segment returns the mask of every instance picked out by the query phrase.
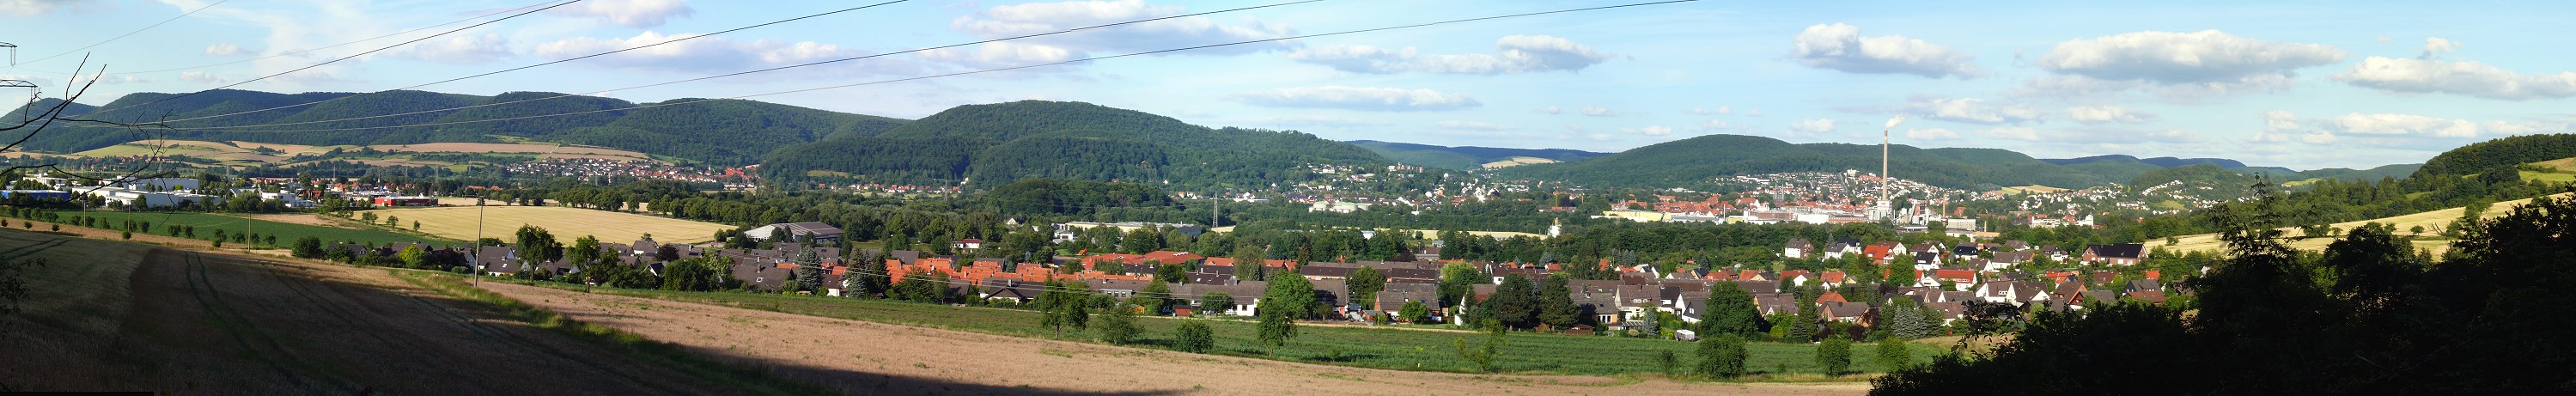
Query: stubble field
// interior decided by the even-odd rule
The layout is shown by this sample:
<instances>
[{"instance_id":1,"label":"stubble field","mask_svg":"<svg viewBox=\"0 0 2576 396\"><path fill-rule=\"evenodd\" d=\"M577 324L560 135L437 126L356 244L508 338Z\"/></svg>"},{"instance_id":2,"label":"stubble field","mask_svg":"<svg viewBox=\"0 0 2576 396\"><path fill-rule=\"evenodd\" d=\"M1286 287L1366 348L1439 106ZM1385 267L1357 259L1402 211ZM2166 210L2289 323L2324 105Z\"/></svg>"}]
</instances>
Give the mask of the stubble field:
<instances>
[{"instance_id":1,"label":"stubble field","mask_svg":"<svg viewBox=\"0 0 2576 396\"><path fill-rule=\"evenodd\" d=\"M667 218L647 215L553 206L484 206L478 222L478 208L470 206L457 207L405 208L373 210L380 221L387 216L400 216L401 227L408 228L413 220L421 223L418 231L448 239L473 240L477 235L477 223L481 224L481 236L509 239L522 224L546 228L550 233L567 242L584 235L594 236L603 242L628 243L650 233L659 243L693 243L711 241L715 231L737 228L729 225Z\"/></svg>"}]
</instances>

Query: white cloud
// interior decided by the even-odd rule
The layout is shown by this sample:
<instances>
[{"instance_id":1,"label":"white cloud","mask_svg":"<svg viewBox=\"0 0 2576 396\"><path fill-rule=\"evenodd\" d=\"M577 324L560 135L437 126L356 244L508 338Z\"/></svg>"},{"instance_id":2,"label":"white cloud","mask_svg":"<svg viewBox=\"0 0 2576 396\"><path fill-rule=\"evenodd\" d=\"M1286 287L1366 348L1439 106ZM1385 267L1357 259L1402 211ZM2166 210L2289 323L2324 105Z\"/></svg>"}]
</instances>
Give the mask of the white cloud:
<instances>
[{"instance_id":1,"label":"white cloud","mask_svg":"<svg viewBox=\"0 0 2576 396\"><path fill-rule=\"evenodd\" d=\"M1614 135L1601 133L1594 133L1586 135L1588 139L1596 141L1606 141L1613 140Z\"/></svg>"},{"instance_id":2,"label":"white cloud","mask_svg":"<svg viewBox=\"0 0 2576 396\"><path fill-rule=\"evenodd\" d=\"M76 5L87 2L89 0L0 0L0 15L15 16L32 16L45 14L64 7Z\"/></svg>"},{"instance_id":3,"label":"white cloud","mask_svg":"<svg viewBox=\"0 0 2576 396\"><path fill-rule=\"evenodd\" d=\"M1288 116L1286 117L1263 117L1244 120L1246 124L1264 126L1300 127L1319 128L1332 128L1336 129L1358 127L1392 125L1391 122L1377 120L1357 118L1322 116Z\"/></svg>"},{"instance_id":4,"label":"white cloud","mask_svg":"<svg viewBox=\"0 0 2576 396\"><path fill-rule=\"evenodd\" d=\"M1623 128L1622 131L1649 136L1667 136L1672 135L1674 128L1662 126L1649 126L1638 128Z\"/></svg>"},{"instance_id":5,"label":"white cloud","mask_svg":"<svg viewBox=\"0 0 2576 396\"><path fill-rule=\"evenodd\" d=\"M1315 87L1284 88L1240 93L1228 96L1228 100L1259 106L1281 107L1329 108L1370 111L1422 111L1457 110L1482 106L1478 100L1463 94L1445 93L1427 89L1413 89L1370 87L1325 86Z\"/></svg>"},{"instance_id":6,"label":"white cloud","mask_svg":"<svg viewBox=\"0 0 2576 396\"><path fill-rule=\"evenodd\" d=\"M1559 114L1563 111L1559 106L1548 106L1543 108L1538 109L1537 111L1544 114L1548 114L1552 115Z\"/></svg>"},{"instance_id":7,"label":"white cloud","mask_svg":"<svg viewBox=\"0 0 2576 396\"><path fill-rule=\"evenodd\" d=\"M1717 110L1709 110L1705 108L1697 107L1694 108L1689 111L1690 114L1706 116L1707 115L1727 115L1732 114L1732 110L1724 106L1720 106Z\"/></svg>"},{"instance_id":8,"label":"white cloud","mask_svg":"<svg viewBox=\"0 0 2576 396\"><path fill-rule=\"evenodd\" d=\"M1963 79L1975 78L1982 73L1973 62L1974 58L1951 48L1897 35L1861 37L1859 27L1840 23L1811 25L1792 39L1796 50L1790 55L1805 66L1857 73L1886 74L1912 74L1932 78L1953 77Z\"/></svg>"},{"instance_id":9,"label":"white cloud","mask_svg":"<svg viewBox=\"0 0 2576 396\"><path fill-rule=\"evenodd\" d=\"M695 12L681 0L589 0L579 3L551 9L547 13L593 18L618 25L635 28L649 28L661 26L669 19L690 16Z\"/></svg>"},{"instance_id":10,"label":"white cloud","mask_svg":"<svg viewBox=\"0 0 2576 396\"><path fill-rule=\"evenodd\" d=\"M2563 72L2553 75L2525 75L2473 61L2450 62L2432 59L2413 59L2372 56L2355 65L2352 69L2333 75L2333 79L2355 86L2405 93L2441 93L2505 100L2552 99L2576 97L2576 72Z\"/></svg>"},{"instance_id":11,"label":"white cloud","mask_svg":"<svg viewBox=\"0 0 2576 396\"><path fill-rule=\"evenodd\" d=\"M1921 129L1909 129L1905 134L1910 140L1949 140L1961 138L1956 132L1941 128L1923 128Z\"/></svg>"},{"instance_id":12,"label":"white cloud","mask_svg":"<svg viewBox=\"0 0 2576 396\"><path fill-rule=\"evenodd\" d=\"M1092 51L1139 52L1231 42L1278 38L1294 35L1292 28L1246 19L1242 25L1225 25L1203 16L1194 16L983 44L971 51L942 50L923 55L922 59L953 62L972 67L1012 66L1084 58ZM1185 7L1149 5L1140 0L1076 1L997 6L952 20L949 28L980 38L995 39L1060 31L1075 28L1187 14ZM1171 53L1185 55L1235 55L1291 48L1294 42L1267 42Z\"/></svg>"},{"instance_id":13,"label":"white cloud","mask_svg":"<svg viewBox=\"0 0 2576 396\"><path fill-rule=\"evenodd\" d=\"M736 41L720 37L703 37L584 60L580 64L605 67L646 70L697 72L730 72L870 55L874 53L810 41L790 43L772 40ZM537 45L531 54L548 59L563 59L653 44L698 35L685 33L666 35L647 31L629 39L577 37ZM796 68L800 73L832 75L864 74L869 75L906 74L917 71L918 67L907 62L879 58ZM765 73L762 75L785 75L780 73Z\"/></svg>"},{"instance_id":14,"label":"white cloud","mask_svg":"<svg viewBox=\"0 0 2576 396\"><path fill-rule=\"evenodd\" d=\"M2428 59L2436 58L2440 54L2454 52L2458 50L2461 46L2458 42L2438 37L2428 37L2422 57Z\"/></svg>"},{"instance_id":15,"label":"white cloud","mask_svg":"<svg viewBox=\"0 0 2576 396\"><path fill-rule=\"evenodd\" d=\"M2561 120L2519 121L2454 119L2410 114L2384 113L2354 113L2319 119L2302 119L2287 111L2265 112L2266 127L2256 137L2257 141L2277 142L2291 140L2294 136L2300 141L2313 144L2342 143L2394 148L2421 149L2451 146L2447 144L2427 144L2420 139L2444 139L2456 141L2491 136L2522 135L2540 133L2560 133L2571 129L2571 123Z\"/></svg>"},{"instance_id":16,"label":"white cloud","mask_svg":"<svg viewBox=\"0 0 2576 396\"><path fill-rule=\"evenodd\" d=\"M1687 131L1696 132L1705 132L1727 130L1744 130L1749 128L1747 126L1727 122L1722 120L1711 119L1696 125L1682 128Z\"/></svg>"},{"instance_id":17,"label":"white cloud","mask_svg":"<svg viewBox=\"0 0 2576 396\"><path fill-rule=\"evenodd\" d=\"M2272 142L2285 141L2291 137L2286 133L2295 132L2301 130L2300 121L2293 112L2279 110L2271 110L2263 113L2265 128L2257 132L2255 137L2256 141Z\"/></svg>"},{"instance_id":18,"label":"white cloud","mask_svg":"<svg viewBox=\"0 0 2576 396\"><path fill-rule=\"evenodd\" d=\"M259 52L255 49L246 49L230 43L218 43L209 46L203 50L202 55L213 56L230 56L248 53L254 53Z\"/></svg>"},{"instance_id":19,"label":"white cloud","mask_svg":"<svg viewBox=\"0 0 2576 396\"><path fill-rule=\"evenodd\" d=\"M1902 111L1931 119L1958 122L1986 124L2017 124L2042 119L2041 111L2026 105L2005 105L1974 98L1949 98L1926 96L1915 96L1906 103Z\"/></svg>"},{"instance_id":20,"label":"white cloud","mask_svg":"<svg viewBox=\"0 0 2576 396\"><path fill-rule=\"evenodd\" d=\"M180 78L181 81L198 84L211 84L227 82L228 80L220 78L211 73L200 71L186 71L181 73Z\"/></svg>"},{"instance_id":21,"label":"white cloud","mask_svg":"<svg viewBox=\"0 0 2576 396\"><path fill-rule=\"evenodd\" d=\"M2087 124L2118 123L2144 123L2156 119L2157 115L2145 111L2116 106L2079 106L2066 109L2070 118L2078 122Z\"/></svg>"},{"instance_id":22,"label":"white cloud","mask_svg":"<svg viewBox=\"0 0 2576 396\"><path fill-rule=\"evenodd\" d=\"M1439 127L1444 129L1478 131L1498 131L1512 129L1512 128L1500 125L1482 122L1462 121L1443 121L1436 124Z\"/></svg>"},{"instance_id":23,"label":"white cloud","mask_svg":"<svg viewBox=\"0 0 2576 396\"><path fill-rule=\"evenodd\" d=\"M2328 144L2336 142L2338 138L2330 132L2319 131L2314 133L2303 134L2297 137L2301 142L2311 144Z\"/></svg>"},{"instance_id":24,"label":"white cloud","mask_svg":"<svg viewBox=\"0 0 2576 396\"><path fill-rule=\"evenodd\" d=\"M1059 47L1008 42L995 42L977 46L971 50L955 48L936 49L917 53L916 57L920 59L955 64L980 69L994 69L1061 62L1078 58L1074 51Z\"/></svg>"},{"instance_id":25,"label":"white cloud","mask_svg":"<svg viewBox=\"0 0 2576 396\"><path fill-rule=\"evenodd\" d=\"M2326 120L2321 127L2334 131L2352 134L2375 135L2429 135L2439 137L2474 137L2480 132L2477 122L2406 114L2370 114L2352 113Z\"/></svg>"},{"instance_id":26,"label":"white cloud","mask_svg":"<svg viewBox=\"0 0 2576 396\"><path fill-rule=\"evenodd\" d=\"M2069 98L2106 96L2143 88L2168 101L2190 102L2212 97L2287 90L2295 85L2294 70L2340 62L2346 52L2327 45L2274 42L2237 37L2213 29L2190 33L2145 31L2062 42L2037 60L2036 65L2059 75L2033 78L2007 95Z\"/></svg>"},{"instance_id":27,"label":"white cloud","mask_svg":"<svg viewBox=\"0 0 2576 396\"><path fill-rule=\"evenodd\" d=\"M2192 33L2145 31L2062 42L2040 58L2036 65L2052 72L2114 81L2137 80L2166 84L2237 84L2261 80L2269 76L2288 76L2294 69L2338 63L2346 53L2328 45L2287 43L2249 39L2214 30L2204 30Z\"/></svg>"},{"instance_id":28,"label":"white cloud","mask_svg":"<svg viewBox=\"0 0 2576 396\"><path fill-rule=\"evenodd\" d=\"M96 81L100 83L109 84L142 83L148 83L157 82L158 78L145 77L123 74L111 74L97 77Z\"/></svg>"},{"instance_id":29,"label":"white cloud","mask_svg":"<svg viewBox=\"0 0 2576 396\"><path fill-rule=\"evenodd\" d=\"M1788 127L1789 131L1794 133L1809 134L1822 134L1832 132L1836 127L1836 121L1832 119L1810 119L1792 123Z\"/></svg>"},{"instance_id":30,"label":"white cloud","mask_svg":"<svg viewBox=\"0 0 2576 396\"><path fill-rule=\"evenodd\" d=\"M2038 130L2027 127L2002 127L1998 128L1993 128L1982 131L1981 135L1992 138L2017 140L2032 141L2036 141L2040 140L2040 134Z\"/></svg>"},{"instance_id":31,"label":"white cloud","mask_svg":"<svg viewBox=\"0 0 2576 396\"><path fill-rule=\"evenodd\" d=\"M1757 110L1748 110L1746 113L1747 116L1758 117L1765 115L1761 110L1755 109Z\"/></svg>"},{"instance_id":32,"label":"white cloud","mask_svg":"<svg viewBox=\"0 0 2576 396\"><path fill-rule=\"evenodd\" d=\"M487 34L480 36L466 36L429 40L405 48L387 52L387 56L442 63L471 65L483 63L508 57L514 54L508 49L508 41L498 34Z\"/></svg>"},{"instance_id":33,"label":"white cloud","mask_svg":"<svg viewBox=\"0 0 2576 396\"><path fill-rule=\"evenodd\" d=\"M2193 142L2198 141L2202 138L2202 134L2196 131L2176 129L2149 131L2132 135L2137 139L2164 142Z\"/></svg>"},{"instance_id":34,"label":"white cloud","mask_svg":"<svg viewBox=\"0 0 2576 396\"><path fill-rule=\"evenodd\" d=\"M1496 40L1497 52L1493 54L1421 55L1415 48L1390 49L1367 46L1325 46L1300 49L1288 56L1293 60L1324 65L1347 72L1381 74L1408 72L1493 75L1558 71L1577 71L1613 58L1611 54L1601 53L1567 39L1549 36L1514 35Z\"/></svg>"},{"instance_id":35,"label":"white cloud","mask_svg":"<svg viewBox=\"0 0 2576 396\"><path fill-rule=\"evenodd\" d=\"M1588 106L1580 109L1579 111L1582 115L1601 117L1616 116L1620 114L1606 107Z\"/></svg>"}]
</instances>

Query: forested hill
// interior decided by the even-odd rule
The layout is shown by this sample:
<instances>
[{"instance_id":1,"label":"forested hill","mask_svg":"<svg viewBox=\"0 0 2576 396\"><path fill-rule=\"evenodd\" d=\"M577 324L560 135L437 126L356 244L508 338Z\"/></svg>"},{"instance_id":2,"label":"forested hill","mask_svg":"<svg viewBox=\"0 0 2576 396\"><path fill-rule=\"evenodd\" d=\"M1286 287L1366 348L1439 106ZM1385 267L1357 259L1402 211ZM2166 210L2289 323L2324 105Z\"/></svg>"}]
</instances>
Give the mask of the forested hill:
<instances>
[{"instance_id":1,"label":"forested hill","mask_svg":"<svg viewBox=\"0 0 2576 396\"><path fill-rule=\"evenodd\" d=\"M1604 153L1565 149L1526 149L1460 146L1455 147L1367 140L1357 140L1349 142L1374 152L1390 160L1406 164L1448 169L1470 170L1480 169L1483 164L1519 157L1541 158L1561 162L1570 162L1609 155Z\"/></svg>"},{"instance_id":2,"label":"forested hill","mask_svg":"<svg viewBox=\"0 0 2576 396\"><path fill-rule=\"evenodd\" d=\"M1504 176L1541 180L1561 180L1589 186L1666 188L1699 186L1719 176L1809 171L1837 172L1849 169L1876 173L1880 166L1879 146L1832 143L1794 144L1766 137L1735 135L1708 135L1642 147L1607 156L1571 163L1526 165L1498 170ZM2017 152L1997 149L1955 148L1925 149L1897 144L1889 149L1894 176L1944 187L1985 190L2000 186L2040 185L2075 188L2122 182L2145 170L2096 173L2048 163Z\"/></svg>"},{"instance_id":3,"label":"forested hill","mask_svg":"<svg viewBox=\"0 0 2576 396\"><path fill-rule=\"evenodd\" d=\"M2416 171L2415 176L2446 175L2455 176L2477 174L2499 168L2572 157L2576 157L2576 134L2551 134L2507 137L2468 145L2450 150L2427 161L2422 168Z\"/></svg>"},{"instance_id":4,"label":"forested hill","mask_svg":"<svg viewBox=\"0 0 2576 396\"><path fill-rule=\"evenodd\" d=\"M1028 178L1167 183L1174 187L1256 187L1307 180L1304 164L1374 166L1388 164L1386 159L1351 144L1321 139L1305 133L1233 128L1208 128L1157 115L1078 102L1021 101L1005 103L960 106L871 135L848 135L782 150L764 160L763 177L783 185L846 183L937 184L966 183L981 186L997 186Z\"/></svg>"},{"instance_id":5,"label":"forested hill","mask_svg":"<svg viewBox=\"0 0 2576 396\"><path fill-rule=\"evenodd\" d=\"M907 122L899 119L843 113L754 101L683 99L639 104L617 99L541 92L515 92L486 96L399 90L369 95L346 93L287 94L237 90L215 90L196 94L136 93L100 106L74 106L67 114L128 123L222 115L336 99L324 103L169 124L177 129L57 127L28 141L27 150L73 152L156 138L319 145L400 144L435 142L496 142L508 137L619 148L728 166L748 165L776 150L835 137L873 135ZM573 115L483 122L478 121L569 113ZM356 120L344 119L414 112L423 113ZM443 111L436 110L477 105L489 106ZM206 128L263 126L238 130ZM89 114L106 109L116 109L105 114Z\"/></svg>"}]
</instances>

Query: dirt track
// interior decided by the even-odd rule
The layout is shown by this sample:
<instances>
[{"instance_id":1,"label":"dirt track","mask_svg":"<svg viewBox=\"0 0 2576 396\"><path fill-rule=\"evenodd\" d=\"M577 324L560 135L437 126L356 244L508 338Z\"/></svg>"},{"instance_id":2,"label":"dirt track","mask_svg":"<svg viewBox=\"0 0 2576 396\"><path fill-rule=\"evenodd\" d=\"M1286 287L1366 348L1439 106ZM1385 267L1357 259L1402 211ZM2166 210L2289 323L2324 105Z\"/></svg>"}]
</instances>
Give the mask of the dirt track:
<instances>
[{"instance_id":1,"label":"dirt track","mask_svg":"<svg viewBox=\"0 0 2576 396\"><path fill-rule=\"evenodd\" d=\"M785 375L861 394L1042 394L1065 393L1325 395L1358 394L1522 394L1717 395L1732 394L1813 395L1865 393L1867 384L1742 384L1679 383L1657 380L1625 384L1614 378L1575 376L1489 376L1352 368L1010 337L590 293L486 282L483 287L576 320L603 325L775 370Z\"/></svg>"},{"instance_id":2,"label":"dirt track","mask_svg":"<svg viewBox=\"0 0 2576 396\"><path fill-rule=\"evenodd\" d=\"M489 311L392 278L384 270L288 263L267 259L152 248L128 278L131 301L4 319L14 332L0 342L0 384L12 390L142 390L244 394L725 394L741 392L602 349L597 346L501 317ZM58 261L52 265L123 265ZM79 325L108 318L112 323Z\"/></svg>"}]
</instances>

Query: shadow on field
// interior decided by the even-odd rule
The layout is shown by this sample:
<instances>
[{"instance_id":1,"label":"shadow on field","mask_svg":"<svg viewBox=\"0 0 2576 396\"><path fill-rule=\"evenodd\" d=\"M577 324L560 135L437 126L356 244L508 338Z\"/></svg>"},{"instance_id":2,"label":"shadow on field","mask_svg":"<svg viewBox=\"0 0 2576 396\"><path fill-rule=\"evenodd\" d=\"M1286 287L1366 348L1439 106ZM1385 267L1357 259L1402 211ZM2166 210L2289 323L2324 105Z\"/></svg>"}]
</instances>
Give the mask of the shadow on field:
<instances>
[{"instance_id":1,"label":"shadow on field","mask_svg":"<svg viewBox=\"0 0 2576 396\"><path fill-rule=\"evenodd\" d=\"M581 339L507 316L491 305L451 297L389 278L382 269L327 266L151 247L113 260L78 249L121 242L77 240L48 232L0 232L0 248L19 258L42 252L53 257L30 296L52 300L27 303L28 310L0 317L0 391L157 391L167 393L263 394L607 394L632 395L773 394L964 394L1053 395L1067 392L948 383L937 380L779 366L707 367L706 361L753 362L721 351L686 351L702 360L636 352L631 346ZM767 372L774 376L724 374Z\"/></svg>"},{"instance_id":2,"label":"shadow on field","mask_svg":"<svg viewBox=\"0 0 2576 396\"><path fill-rule=\"evenodd\" d=\"M1010 387L962 383L913 376L836 370L796 365L782 365L763 362L717 350L702 348L687 348L690 352L706 356L722 356L732 364L765 370L775 375L840 391L846 394L871 395L1026 395L1030 396L1059 395L1168 395L1182 393L1178 391L1084 392L1039 388L1026 386ZM1102 378L1107 383L1127 383L1124 379ZM1031 364L1028 369L1042 370L1046 368ZM1009 376L1015 373L988 373L997 376Z\"/></svg>"}]
</instances>

